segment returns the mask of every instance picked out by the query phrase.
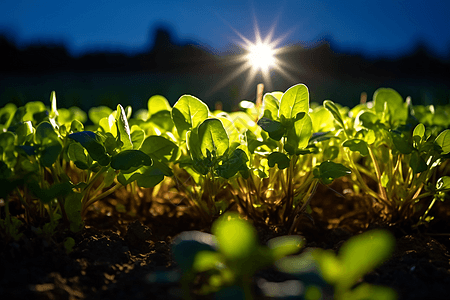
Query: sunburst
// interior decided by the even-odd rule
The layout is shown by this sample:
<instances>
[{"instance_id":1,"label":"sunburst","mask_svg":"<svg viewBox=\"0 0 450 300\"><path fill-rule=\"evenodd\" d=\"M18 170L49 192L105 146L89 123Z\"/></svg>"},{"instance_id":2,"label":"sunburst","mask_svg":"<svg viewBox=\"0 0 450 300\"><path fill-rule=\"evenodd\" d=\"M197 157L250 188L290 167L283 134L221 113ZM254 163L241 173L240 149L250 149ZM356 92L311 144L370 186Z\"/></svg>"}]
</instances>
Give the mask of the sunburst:
<instances>
[{"instance_id":1,"label":"sunburst","mask_svg":"<svg viewBox=\"0 0 450 300\"><path fill-rule=\"evenodd\" d=\"M241 54L235 54L230 57L226 57L226 65L238 66L232 73L228 75L214 87L212 93L223 87L229 83L234 79L245 72L248 72L242 88L242 94L246 94L249 90L250 86L255 83L255 79L261 74L264 85L268 88L272 90L272 84L271 77L273 73L278 73L289 80L293 80L292 76L285 70L291 67L276 56L288 49L279 45L287 38L290 33L285 34L274 40L275 23L271 26L268 34L263 38L255 18L254 26L255 36L255 41L253 42L230 25L229 26L237 35L241 39L235 43L241 50Z\"/></svg>"}]
</instances>

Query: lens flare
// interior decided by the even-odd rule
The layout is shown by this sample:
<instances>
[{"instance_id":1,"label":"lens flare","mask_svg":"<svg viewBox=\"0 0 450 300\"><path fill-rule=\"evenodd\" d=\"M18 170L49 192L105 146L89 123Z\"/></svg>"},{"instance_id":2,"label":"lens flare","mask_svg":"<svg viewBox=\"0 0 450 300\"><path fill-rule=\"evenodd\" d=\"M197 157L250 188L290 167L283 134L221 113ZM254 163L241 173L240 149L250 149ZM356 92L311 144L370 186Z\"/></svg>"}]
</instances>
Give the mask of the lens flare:
<instances>
[{"instance_id":1,"label":"lens flare","mask_svg":"<svg viewBox=\"0 0 450 300\"><path fill-rule=\"evenodd\" d=\"M248 50L247 58L252 67L267 73L269 69L275 65L275 53L274 49L272 49L270 45L262 43L256 43L258 44L251 45Z\"/></svg>"},{"instance_id":2,"label":"lens flare","mask_svg":"<svg viewBox=\"0 0 450 300\"><path fill-rule=\"evenodd\" d=\"M275 23L270 29L267 35L263 38L261 34L255 17L254 27L255 33L255 41L252 41L228 24L232 30L236 33L240 40L235 42L235 45L239 47L241 53L230 55L224 58L223 63L226 67L230 65L236 66L232 72L227 74L225 78L215 85L212 91L210 91L211 94L223 87L236 78L245 72L248 72L243 83L241 94L246 94L250 87L255 85L255 80L261 75L262 82L268 89L272 89L271 75L276 72L291 81L294 81L292 77L287 71L291 66L277 57L277 55L289 50L288 48L280 46L281 42L285 40L290 33L285 34L276 39L273 38L275 29Z\"/></svg>"}]
</instances>

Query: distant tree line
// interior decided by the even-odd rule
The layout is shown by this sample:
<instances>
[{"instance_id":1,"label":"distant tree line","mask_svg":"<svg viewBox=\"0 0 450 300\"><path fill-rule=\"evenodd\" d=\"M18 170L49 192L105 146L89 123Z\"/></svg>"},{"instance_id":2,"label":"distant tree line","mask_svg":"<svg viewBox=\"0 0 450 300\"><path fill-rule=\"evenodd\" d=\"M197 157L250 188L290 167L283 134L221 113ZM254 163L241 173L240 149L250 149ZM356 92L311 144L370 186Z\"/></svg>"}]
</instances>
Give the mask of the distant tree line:
<instances>
[{"instance_id":1,"label":"distant tree line","mask_svg":"<svg viewBox=\"0 0 450 300\"><path fill-rule=\"evenodd\" d=\"M23 49L19 49L12 41L5 36L0 36L0 73L22 72L31 73L44 73L58 71L80 71L125 72L142 71L190 73L206 72L219 73L230 67L223 63L234 53L220 56L193 42L178 43L174 40L170 31L162 27L156 30L153 47L141 53L132 55L116 52L91 52L78 57L71 56L65 46L60 44L32 44ZM307 48L295 44L279 58L288 62L292 69L302 68L312 72L319 72L344 79L361 78L373 79L379 77L393 77L422 78L444 80L448 80L450 76L450 57L445 60L432 56L424 44L418 44L415 51L396 59L383 58L375 59L368 59L361 54L353 53L340 53L334 50L330 43L326 41L315 47Z\"/></svg>"}]
</instances>

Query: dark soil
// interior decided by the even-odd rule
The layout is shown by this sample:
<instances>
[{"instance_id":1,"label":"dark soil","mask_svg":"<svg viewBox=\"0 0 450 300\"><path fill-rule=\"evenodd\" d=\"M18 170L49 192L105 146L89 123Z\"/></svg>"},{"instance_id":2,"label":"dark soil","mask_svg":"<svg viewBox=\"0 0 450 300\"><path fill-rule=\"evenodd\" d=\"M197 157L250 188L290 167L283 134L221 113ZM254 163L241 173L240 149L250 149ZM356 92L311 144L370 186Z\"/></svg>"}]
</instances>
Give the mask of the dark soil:
<instances>
[{"instance_id":1,"label":"dark soil","mask_svg":"<svg viewBox=\"0 0 450 300\"><path fill-rule=\"evenodd\" d=\"M39 237L31 230L25 232L25 237L18 241L0 241L0 291L1 299L145 299L179 299L181 295L176 265L171 256L171 242L178 233L188 230L210 231L210 225L203 225L191 217L183 206L157 202L147 203L150 208L147 213L131 214L116 211L118 199L113 197L92 208L86 220L86 228L78 234L58 234L50 238ZM437 218L428 225L413 229L409 224L390 226L368 215L362 202L347 194L345 198L338 197L329 190L323 189L316 194L311 203L313 224L311 218L303 217L296 232L306 238L306 248L317 247L337 250L351 236L368 229L381 227L391 231L396 237L396 249L392 257L380 267L365 276L363 281L392 287L397 291L400 299L450 299L450 255L448 251L450 244L450 207L445 203L439 203L431 212ZM281 226L266 226L255 224L262 244L274 237L287 234L288 229ZM257 273L255 280L255 298L263 298L256 284L258 277L276 283L290 278L272 269L268 269ZM66 236L72 236L77 243L68 255L63 245Z\"/></svg>"}]
</instances>

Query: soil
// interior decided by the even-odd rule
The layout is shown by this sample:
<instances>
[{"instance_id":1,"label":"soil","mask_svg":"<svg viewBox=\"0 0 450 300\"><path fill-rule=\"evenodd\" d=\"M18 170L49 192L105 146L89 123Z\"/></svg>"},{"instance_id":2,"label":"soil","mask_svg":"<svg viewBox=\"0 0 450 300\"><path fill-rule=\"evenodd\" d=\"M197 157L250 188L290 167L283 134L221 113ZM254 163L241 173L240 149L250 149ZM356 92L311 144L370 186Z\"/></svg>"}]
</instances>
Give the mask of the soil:
<instances>
[{"instance_id":1,"label":"soil","mask_svg":"<svg viewBox=\"0 0 450 300\"><path fill-rule=\"evenodd\" d=\"M117 208L121 197L116 195L95 205L87 216L85 229L76 234L71 233L57 234L50 238L39 237L31 230L27 230L19 241L0 241L0 299L158 299L181 299L177 267L171 256L171 244L175 236L182 231L195 230L210 232L210 224L203 224L189 215L188 206L174 205L166 201L144 203L148 208L146 213L131 214ZM392 287L397 291L400 299L450 299L450 206L445 202L437 204L430 213L436 217L429 225L414 228L409 224L389 225L368 215L364 202L351 195L340 197L330 189L322 187L311 201L310 217L302 217L297 233L306 239L305 249L316 247L338 250L343 243L353 235L369 229L381 227L391 231L396 236L396 249L392 257L381 266L364 277L365 282ZM257 284L259 278L274 282L280 282L291 278L270 268L256 273L254 289L257 300L263 298ZM255 224L262 244L274 237L287 234L289 229L282 226ZM67 254L62 242L69 236L75 239L75 247ZM192 292L195 299L204 298L197 295L194 286Z\"/></svg>"}]
</instances>

